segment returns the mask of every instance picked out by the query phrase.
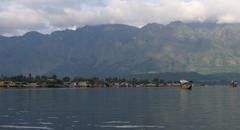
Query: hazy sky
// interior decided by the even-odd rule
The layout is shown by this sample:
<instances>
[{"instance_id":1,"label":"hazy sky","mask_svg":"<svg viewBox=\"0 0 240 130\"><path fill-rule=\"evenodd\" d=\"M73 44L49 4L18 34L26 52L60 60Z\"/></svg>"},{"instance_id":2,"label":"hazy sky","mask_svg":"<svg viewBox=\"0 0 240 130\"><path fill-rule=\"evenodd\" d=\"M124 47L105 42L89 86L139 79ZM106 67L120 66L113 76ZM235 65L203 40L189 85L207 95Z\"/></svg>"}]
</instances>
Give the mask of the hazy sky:
<instances>
[{"instance_id":1,"label":"hazy sky","mask_svg":"<svg viewBox=\"0 0 240 130\"><path fill-rule=\"evenodd\" d=\"M138 26L142 26L148 23L153 22L164 24L168 24L169 22L178 20L186 22L193 21L215 21L219 23L227 23L240 22L240 0L0 0L0 35L19 35L29 31L38 31L44 33L48 33L57 30L79 27L86 25L91 25L111 23L119 23Z\"/></svg>"}]
</instances>

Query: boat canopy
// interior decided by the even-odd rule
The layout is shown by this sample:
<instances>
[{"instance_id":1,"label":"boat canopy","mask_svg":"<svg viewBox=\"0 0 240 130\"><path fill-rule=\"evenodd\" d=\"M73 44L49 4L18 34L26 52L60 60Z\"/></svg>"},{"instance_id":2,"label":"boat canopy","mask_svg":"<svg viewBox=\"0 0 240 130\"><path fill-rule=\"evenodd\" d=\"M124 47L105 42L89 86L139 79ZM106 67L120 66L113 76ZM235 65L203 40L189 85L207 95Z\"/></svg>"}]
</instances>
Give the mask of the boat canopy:
<instances>
[{"instance_id":1,"label":"boat canopy","mask_svg":"<svg viewBox=\"0 0 240 130\"><path fill-rule=\"evenodd\" d=\"M189 81L185 80L180 80L181 85L182 84L189 83Z\"/></svg>"}]
</instances>

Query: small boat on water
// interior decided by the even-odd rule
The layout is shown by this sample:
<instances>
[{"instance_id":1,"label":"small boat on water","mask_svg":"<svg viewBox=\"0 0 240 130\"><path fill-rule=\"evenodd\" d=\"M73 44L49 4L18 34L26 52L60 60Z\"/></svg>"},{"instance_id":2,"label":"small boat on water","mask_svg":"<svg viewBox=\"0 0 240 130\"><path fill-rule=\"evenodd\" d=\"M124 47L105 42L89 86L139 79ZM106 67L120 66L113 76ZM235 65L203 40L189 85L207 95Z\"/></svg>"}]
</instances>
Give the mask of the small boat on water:
<instances>
[{"instance_id":1,"label":"small boat on water","mask_svg":"<svg viewBox=\"0 0 240 130\"><path fill-rule=\"evenodd\" d=\"M192 83L188 82L190 81L184 80L180 80L180 87L183 89L187 89L191 90L192 88Z\"/></svg>"},{"instance_id":2,"label":"small boat on water","mask_svg":"<svg viewBox=\"0 0 240 130\"><path fill-rule=\"evenodd\" d=\"M238 86L238 82L236 81L232 81L231 84L232 87L237 87Z\"/></svg>"}]
</instances>

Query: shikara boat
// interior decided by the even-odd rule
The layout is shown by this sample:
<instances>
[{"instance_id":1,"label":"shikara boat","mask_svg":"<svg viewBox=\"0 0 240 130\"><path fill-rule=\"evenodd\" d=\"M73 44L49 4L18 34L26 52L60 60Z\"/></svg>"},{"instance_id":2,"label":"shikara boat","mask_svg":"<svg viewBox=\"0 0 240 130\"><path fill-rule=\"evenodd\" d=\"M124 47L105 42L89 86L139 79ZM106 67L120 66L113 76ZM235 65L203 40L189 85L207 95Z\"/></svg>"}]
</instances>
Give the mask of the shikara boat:
<instances>
[{"instance_id":1,"label":"shikara boat","mask_svg":"<svg viewBox=\"0 0 240 130\"><path fill-rule=\"evenodd\" d=\"M186 89L191 90L193 85L191 85L193 84L186 80L180 80L180 86L182 89Z\"/></svg>"},{"instance_id":2,"label":"shikara boat","mask_svg":"<svg viewBox=\"0 0 240 130\"><path fill-rule=\"evenodd\" d=\"M236 81L232 81L231 83L231 87L237 87L238 86L238 82Z\"/></svg>"}]
</instances>

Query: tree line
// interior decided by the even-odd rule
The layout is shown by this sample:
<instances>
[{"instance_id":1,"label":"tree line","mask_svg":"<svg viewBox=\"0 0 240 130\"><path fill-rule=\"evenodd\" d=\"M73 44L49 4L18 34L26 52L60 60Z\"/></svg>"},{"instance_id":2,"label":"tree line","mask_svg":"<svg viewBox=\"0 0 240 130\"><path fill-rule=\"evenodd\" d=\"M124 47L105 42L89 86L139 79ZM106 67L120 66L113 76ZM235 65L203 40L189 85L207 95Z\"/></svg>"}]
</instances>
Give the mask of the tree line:
<instances>
[{"instance_id":1,"label":"tree line","mask_svg":"<svg viewBox=\"0 0 240 130\"><path fill-rule=\"evenodd\" d=\"M43 83L41 82L52 83L58 83L60 84L66 82L72 82L89 81L97 81L114 82L126 82L134 84L139 83L165 83L166 81L157 78L151 79L153 80L141 79L142 80L135 78L130 78L132 79L126 78L112 77L104 78L106 79L101 79L97 77L91 77L89 78L77 76L72 78L68 76L60 77L59 77L56 75L49 75L51 76L43 75L38 75L34 76L31 74L27 74L29 75L25 75L7 76L1 75L0 80L1 81L9 81L16 82L31 83L36 82Z\"/></svg>"}]
</instances>

